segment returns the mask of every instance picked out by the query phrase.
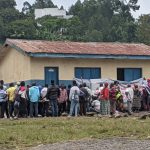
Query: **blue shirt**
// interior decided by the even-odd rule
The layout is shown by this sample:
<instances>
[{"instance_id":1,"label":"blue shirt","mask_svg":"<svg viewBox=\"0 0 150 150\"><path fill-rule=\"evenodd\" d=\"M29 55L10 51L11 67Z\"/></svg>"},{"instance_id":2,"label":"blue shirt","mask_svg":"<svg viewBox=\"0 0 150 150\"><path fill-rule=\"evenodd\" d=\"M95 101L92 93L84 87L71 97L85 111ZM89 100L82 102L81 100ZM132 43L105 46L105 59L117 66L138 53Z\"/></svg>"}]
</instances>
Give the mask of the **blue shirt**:
<instances>
[{"instance_id":1,"label":"blue shirt","mask_svg":"<svg viewBox=\"0 0 150 150\"><path fill-rule=\"evenodd\" d=\"M0 102L2 102L6 101L6 95L7 95L5 90L0 90Z\"/></svg>"},{"instance_id":2,"label":"blue shirt","mask_svg":"<svg viewBox=\"0 0 150 150\"><path fill-rule=\"evenodd\" d=\"M32 86L34 87L29 88L29 93L30 101L33 102L38 102L39 100L40 95L39 88L36 86Z\"/></svg>"}]
</instances>

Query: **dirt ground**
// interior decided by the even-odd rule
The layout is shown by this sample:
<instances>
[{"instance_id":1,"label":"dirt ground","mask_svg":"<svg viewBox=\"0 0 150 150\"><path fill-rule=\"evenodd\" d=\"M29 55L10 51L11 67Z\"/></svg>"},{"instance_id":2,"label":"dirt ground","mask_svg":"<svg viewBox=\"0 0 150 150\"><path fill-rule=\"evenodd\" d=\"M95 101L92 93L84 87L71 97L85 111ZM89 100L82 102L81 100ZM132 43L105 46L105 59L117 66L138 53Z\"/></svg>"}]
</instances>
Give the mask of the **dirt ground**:
<instances>
[{"instance_id":1,"label":"dirt ground","mask_svg":"<svg viewBox=\"0 0 150 150\"><path fill-rule=\"evenodd\" d=\"M29 149L30 150L150 150L150 137L146 140L132 140L127 138L123 138L105 139L87 139L76 141L72 141L57 143L44 145L40 145L36 147ZM141 112L139 113L133 113L133 115L129 117L137 117L140 119L147 119L144 117L145 118L140 118L146 115L148 117L149 117L149 113L147 112ZM123 115L122 113L121 116Z\"/></svg>"},{"instance_id":2,"label":"dirt ground","mask_svg":"<svg viewBox=\"0 0 150 150\"><path fill-rule=\"evenodd\" d=\"M113 139L109 139L103 140L96 139L90 140L92 139L86 139L78 141L71 141L62 143L58 143L45 145L40 145L34 148L29 149L32 150L150 150L150 140L130 140L126 138L117 138Z\"/></svg>"}]
</instances>

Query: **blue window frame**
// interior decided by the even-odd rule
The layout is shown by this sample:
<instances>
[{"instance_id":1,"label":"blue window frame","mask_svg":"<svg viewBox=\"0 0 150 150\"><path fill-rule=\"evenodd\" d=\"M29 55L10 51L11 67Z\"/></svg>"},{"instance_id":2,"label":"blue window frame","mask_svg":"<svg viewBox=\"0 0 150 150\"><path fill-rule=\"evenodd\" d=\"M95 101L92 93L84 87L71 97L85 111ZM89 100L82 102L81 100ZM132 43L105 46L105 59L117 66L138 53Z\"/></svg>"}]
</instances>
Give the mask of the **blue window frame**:
<instances>
[{"instance_id":1,"label":"blue window frame","mask_svg":"<svg viewBox=\"0 0 150 150\"><path fill-rule=\"evenodd\" d=\"M132 81L138 79L142 77L142 69L140 68L118 68L117 71L117 78L118 80L127 81Z\"/></svg>"},{"instance_id":2,"label":"blue window frame","mask_svg":"<svg viewBox=\"0 0 150 150\"><path fill-rule=\"evenodd\" d=\"M76 78L91 79L96 79L101 78L101 69L99 68L75 68L75 76Z\"/></svg>"}]
</instances>

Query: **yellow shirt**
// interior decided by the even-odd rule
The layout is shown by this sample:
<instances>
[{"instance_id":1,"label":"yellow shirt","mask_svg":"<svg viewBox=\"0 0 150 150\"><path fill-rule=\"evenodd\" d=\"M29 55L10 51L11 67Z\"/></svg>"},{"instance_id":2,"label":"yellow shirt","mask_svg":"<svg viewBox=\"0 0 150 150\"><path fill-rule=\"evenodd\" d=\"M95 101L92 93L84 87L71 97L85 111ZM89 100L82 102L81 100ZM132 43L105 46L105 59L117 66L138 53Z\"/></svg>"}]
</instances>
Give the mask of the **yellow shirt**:
<instances>
[{"instance_id":1,"label":"yellow shirt","mask_svg":"<svg viewBox=\"0 0 150 150\"><path fill-rule=\"evenodd\" d=\"M15 96L15 92L16 88L15 87L11 87L7 89L7 92L9 101L14 101Z\"/></svg>"}]
</instances>

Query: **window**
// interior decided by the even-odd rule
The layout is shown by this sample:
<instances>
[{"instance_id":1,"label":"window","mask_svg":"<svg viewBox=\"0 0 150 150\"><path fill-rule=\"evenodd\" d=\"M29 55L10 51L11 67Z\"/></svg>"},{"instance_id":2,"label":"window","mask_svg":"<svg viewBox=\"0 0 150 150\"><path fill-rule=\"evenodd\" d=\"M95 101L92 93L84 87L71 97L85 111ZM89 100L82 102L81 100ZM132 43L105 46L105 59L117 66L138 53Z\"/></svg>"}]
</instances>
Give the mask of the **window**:
<instances>
[{"instance_id":1,"label":"window","mask_svg":"<svg viewBox=\"0 0 150 150\"><path fill-rule=\"evenodd\" d=\"M99 68L75 68L75 76L76 78L91 79L97 79L101 77L101 69Z\"/></svg>"},{"instance_id":2,"label":"window","mask_svg":"<svg viewBox=\"0 0 150 150\"><path fill-rule=\"evenodd\" d=\"M142 77L142 69L140 68L118 68L117 71L117 80L126 81L132 81L138 79Z\"/></svg>"}]
</instances>

